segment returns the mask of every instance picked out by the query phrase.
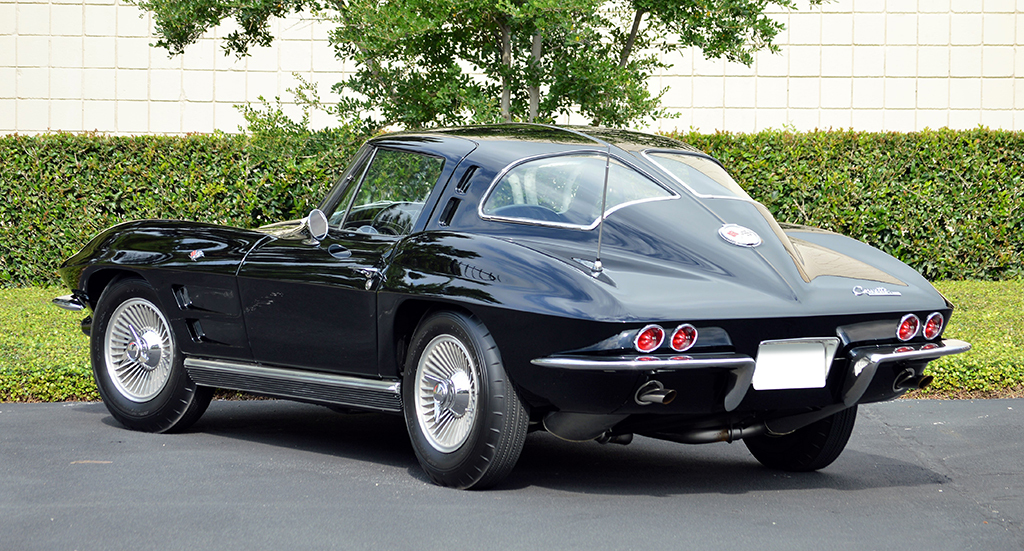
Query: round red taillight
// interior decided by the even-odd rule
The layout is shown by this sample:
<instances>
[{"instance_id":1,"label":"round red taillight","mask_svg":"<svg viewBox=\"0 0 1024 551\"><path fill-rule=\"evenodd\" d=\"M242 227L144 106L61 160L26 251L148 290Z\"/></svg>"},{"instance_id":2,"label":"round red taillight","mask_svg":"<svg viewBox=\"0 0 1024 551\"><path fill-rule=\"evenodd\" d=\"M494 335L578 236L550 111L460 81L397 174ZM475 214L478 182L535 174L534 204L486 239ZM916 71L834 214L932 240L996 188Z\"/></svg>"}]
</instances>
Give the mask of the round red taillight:
<instances>
[{"instance_id":1,"label":"round red taillight","mask_svg":"<svg viewBox=\"0 0 1024 551\"><path fill-rule=\"evenodd\" d=\"M698 335L696 328L689 324L683 324L676 328L672 336L670 343L672 349L678 352L682 352L691 348L696 342Z\"/></svg>"},{"instance_id":2,"label":"round red taillight","mask_svg":"<svg viewBox=\"0 0 1024 551\"><path fill-rule=\"evenodd\" d=\"M664 341L665 333L661 326L651 324L645 327L639 331L634 341L634 345L637 351L644 353L649 353L659 348Z\"/></svg>"},{"instance_id":3,"label":"round red taillight","mask_svg":"<svg viewBox=\"0 0 1024 551\"><path fill-rule=\"evenodd\" d=\"M931 340L939 336L943 327L944 319L940 313L934 312L928 316L923 329L923 334L926 339Z\"/></svg>"},{"instance_id":4,"label":"round red taillight","mask_svg":"<svg viewBox=\"0 0 1024 551\"><path fill-rule=\"evenodd\" d=\"M913 347L906 346L902 346L897 348L893 351L896 353L904 353L914 351Z\"/></svg>"},{"instance_id":5,"label":"round red taillight","mask_svg":"<svg viewBox=\"0 0 1024 551\"><path fill-rule=\"evenodd\" d=\"M897 331L897 337L902 341L907 341L913 338L918 334L921 324L919 318L913 314L906 314L900 321Z\"/></svg>"}]
</instances>

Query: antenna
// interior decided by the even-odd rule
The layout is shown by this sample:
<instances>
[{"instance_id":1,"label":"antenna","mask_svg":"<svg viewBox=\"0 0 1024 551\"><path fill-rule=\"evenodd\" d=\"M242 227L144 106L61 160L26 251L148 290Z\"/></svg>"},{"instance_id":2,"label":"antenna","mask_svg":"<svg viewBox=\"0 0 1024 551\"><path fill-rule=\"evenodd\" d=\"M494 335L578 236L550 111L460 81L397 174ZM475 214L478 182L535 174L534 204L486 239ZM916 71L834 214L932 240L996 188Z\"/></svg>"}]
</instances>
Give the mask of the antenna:
<instances>
[{"instance_id":1,"label":"antenna","mask_svg":"<svg viewBox=\"0 0 1024 551\"><path fill-rule=\"evenodd\" d=\"M556 131L565 132L596 143L602 145L606 148L606 162L599 223L598 228L598 242L595 262L591 270L591 276L596 278L602 273L603 267L601 260L601 251L603 236L603 227L604 223L607 198L608 180L610 168L611 150L611 144L594 136L589 135L577 129L561 127L551 125L531 124L531 126L536 126L545 127Z\"/></svg>"},{"instance_id":2,"label":"antenna","mask_svg":"<svg viewBox=\"0 0 1024 551\"><path fill-rule=\"evenodd\" d=\"M591 275L596 278L600 275L603 269L601 258L601 252L606 206L608 185L608 181L610 166L610 145L606 149L606 162L600 214L598 229L598 239L596 257Z\"/></svg>"}]
</instances>

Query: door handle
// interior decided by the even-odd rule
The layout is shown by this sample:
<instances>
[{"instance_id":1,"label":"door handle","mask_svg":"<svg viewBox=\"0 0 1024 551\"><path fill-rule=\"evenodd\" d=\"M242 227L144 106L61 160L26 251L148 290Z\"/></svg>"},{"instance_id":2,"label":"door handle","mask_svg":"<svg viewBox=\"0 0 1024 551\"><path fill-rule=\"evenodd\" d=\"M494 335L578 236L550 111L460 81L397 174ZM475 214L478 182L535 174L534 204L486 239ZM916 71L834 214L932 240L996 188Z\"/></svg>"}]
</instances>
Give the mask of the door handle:
<instances>
[{"instance_id":1,"label":"door handle","mask_svg":"<svg viewBox=\"0 0 1024 551\"><path fill-rule=\"evenodd\" d=\"M331 244L327 250L330 255L338 259L346 259L351 257L351 251L340 245L336 244Z\"/></svg>"},{"instance_id":2,"label":"door handle","mask_svg":"<svg viewBox=\"0 0 1024 551\"><path fill-rule=\"evenodd\" d=\"M366 290L372 290L373 287L376 280L382 282L386 281L386 277L379 269L371 267L366 268L360 268L356 270L366 278L365 286Z\"/></svg>"}]
</instances>

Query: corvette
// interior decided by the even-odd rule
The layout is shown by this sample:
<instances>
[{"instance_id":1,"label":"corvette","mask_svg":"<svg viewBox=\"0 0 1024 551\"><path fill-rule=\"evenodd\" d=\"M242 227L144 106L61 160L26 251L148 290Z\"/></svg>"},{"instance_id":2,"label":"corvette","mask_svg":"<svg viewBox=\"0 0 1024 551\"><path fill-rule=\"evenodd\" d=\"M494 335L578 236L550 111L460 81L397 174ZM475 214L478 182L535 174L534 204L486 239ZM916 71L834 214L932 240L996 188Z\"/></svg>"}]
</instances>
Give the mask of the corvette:
<instances>
[{"instance_id":1,"label":"corvette","mask_svg":"<svg viewBox=\"0 0 1024 551\"><path fill-rule=\"evenodd\" d=\"M931 382L923 370L930 360L970 349L966 342L941 338L953 306L914 270L875 248L828 231L780 223L733 180L719 161L683 143L668 138L620 130L513 124L387 134L366 142L323 202L306 217L251 230L172 220L132 221L105 230L61 266L60 274L73 293L54 300L59 307L92 312L83 322L98 390L111 415L129 429L159 432L182 430L202 416L216 387L326 405L341 411L377 411L404 415L417 460L434 483L457 488L487 488L511 473L530 431L543 430L566 440L627 444L637 435L690 444L742 440L756 459L769 468L797 471L820 470L837 459L851 435L859 404L888 400Z\"/></svg>"}]
</instances>

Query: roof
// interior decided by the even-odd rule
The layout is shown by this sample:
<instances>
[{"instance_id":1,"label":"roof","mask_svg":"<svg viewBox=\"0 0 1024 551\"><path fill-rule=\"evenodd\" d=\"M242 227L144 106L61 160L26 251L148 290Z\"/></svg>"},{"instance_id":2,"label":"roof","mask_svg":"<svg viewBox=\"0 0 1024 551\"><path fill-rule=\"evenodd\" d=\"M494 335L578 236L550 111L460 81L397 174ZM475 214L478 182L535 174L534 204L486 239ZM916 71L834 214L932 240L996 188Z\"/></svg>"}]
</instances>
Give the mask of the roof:
<instances>
[{"instance_id":1,"label":"roof","mask_svg":"<svg viewBox=\"0 0 1024 551\"><path fill-rule=\"evenodd\" d=\"M458 127L433 130L418 133L441 133L481 141L525 141L571 145L590 145L603 147L607 144L632 152L647 149L663 149L682 150L701 153L701 151L681 141L658 135L627 130L585 126L568 126L564 127L527 123L510 123L494 125Z\"/></svg>"}]
</instances>

